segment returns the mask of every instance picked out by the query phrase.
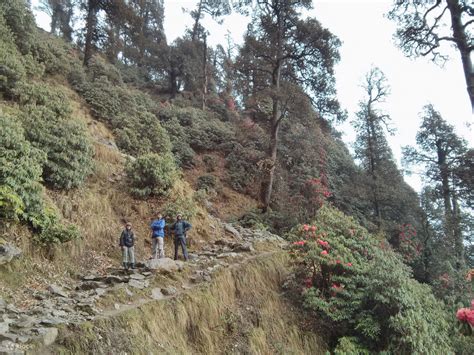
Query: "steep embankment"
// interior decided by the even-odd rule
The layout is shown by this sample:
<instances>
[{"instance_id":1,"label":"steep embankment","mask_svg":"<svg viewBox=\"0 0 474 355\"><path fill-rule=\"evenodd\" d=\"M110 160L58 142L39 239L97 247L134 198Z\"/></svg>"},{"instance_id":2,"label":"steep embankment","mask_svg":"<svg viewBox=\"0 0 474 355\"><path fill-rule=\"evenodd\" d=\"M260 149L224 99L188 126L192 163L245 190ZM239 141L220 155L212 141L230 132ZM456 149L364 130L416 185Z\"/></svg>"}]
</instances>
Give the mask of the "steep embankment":
<instances>
[{"instance_id":1,"label":"steep embankment","mask_svg":"<svg viewBox=\"0 0 474 355\"><path fill-rule=\"evenodd\" d=\"M198 353L202 354L239 353L268 354L272 353L293 354L312 354L325 353L325 343L315 335L301 330L295 311L281 293L280 285L288 273L287 259L284 253L278 252L255 257L222 269L214 275L213 280L168 299L150 302L115 315L101 318L77 326L61 328L57 345L47 351L73 354L82 353L94 353L99 354L120 353L152 354L157 353L180 354Z\"/></svg>"}]
</instances>

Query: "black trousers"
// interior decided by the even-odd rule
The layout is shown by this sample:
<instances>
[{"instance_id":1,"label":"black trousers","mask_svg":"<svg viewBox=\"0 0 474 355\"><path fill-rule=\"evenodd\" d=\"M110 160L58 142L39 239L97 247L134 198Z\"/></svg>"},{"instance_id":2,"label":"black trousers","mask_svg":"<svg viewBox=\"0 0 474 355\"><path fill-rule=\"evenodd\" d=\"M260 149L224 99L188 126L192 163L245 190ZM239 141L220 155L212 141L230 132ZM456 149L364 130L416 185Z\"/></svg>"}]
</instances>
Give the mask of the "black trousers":
<instances>
[{"instance_id":1,"label":"black trousers","mask_svg":"<svg viewBox=\"0 0 474 355\"><path fill-rule=\"evenodd\" d=\"M178 258L178 252L179 246L181 246L183 255L186 261L187 259L188 261L188 254L186 244L186 237L183 235L179 236L175 236L174 243L175 249L174 260L177 260Z\"/></svg>"}]
</instances>

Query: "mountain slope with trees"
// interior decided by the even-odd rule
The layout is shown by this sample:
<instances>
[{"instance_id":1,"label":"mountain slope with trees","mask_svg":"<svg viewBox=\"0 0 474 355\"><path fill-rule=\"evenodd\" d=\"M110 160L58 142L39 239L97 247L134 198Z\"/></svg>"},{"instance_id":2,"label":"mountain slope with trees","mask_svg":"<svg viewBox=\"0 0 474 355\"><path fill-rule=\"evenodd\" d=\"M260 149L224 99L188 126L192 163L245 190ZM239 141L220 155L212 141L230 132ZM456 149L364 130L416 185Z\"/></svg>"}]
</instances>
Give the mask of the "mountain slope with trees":
<instances>
[{"instance_id":1,"label":"mountain slope with trees","mask_svg":"<svg viewBox=\"0 0 474 355\"><path fill-rule=\"evenodd\" d=\"M404 180L385 138L393 128L382 104L389 96L389 85L380 69L372 68L363 82L365 93L353 123L358 135L353 158L333 124L348 117L337 101L333 70L338 60L340 40L314 18L302 16L312 2L272 0L255 2L199 1L191 15L195 23L184 36L168 44L163 26L164 6L161 0L136 0L41 1L41 9L51 15L51 34L37 28L28 1L16 0L0 3L0 246L5 250L13 246L24 251L17 261L0 266L0 296L28 307L34 288L44 289L51 280L66 284L89 269L102 270L118 262L117 240L121 223L131 220L142 244L148 238L148 222L161 210L170 223L178 211L193 223L193 250L198 251L223 236L219 218L256 230L271 230L294 244L289 253L295 257L287 282L286 298L304 314L305 328L328 336L329 347L338 351L422 353L436 351L428 341L437 335L439 349L469 353L469 342L455 331L455 308L468 303L473 291L465 276L473 266L472 243L473 153L469 147L431 105L424 109L416 146L404 148L405 163L425 166L426 187L419 196ZM220 19L235 10L254 17L240 48L209 47L201 20L205 15ZM139 258L147 258L149 245L138 247ZM426 308L426 318L419 312Z\"/></svg>"}]
</instances>

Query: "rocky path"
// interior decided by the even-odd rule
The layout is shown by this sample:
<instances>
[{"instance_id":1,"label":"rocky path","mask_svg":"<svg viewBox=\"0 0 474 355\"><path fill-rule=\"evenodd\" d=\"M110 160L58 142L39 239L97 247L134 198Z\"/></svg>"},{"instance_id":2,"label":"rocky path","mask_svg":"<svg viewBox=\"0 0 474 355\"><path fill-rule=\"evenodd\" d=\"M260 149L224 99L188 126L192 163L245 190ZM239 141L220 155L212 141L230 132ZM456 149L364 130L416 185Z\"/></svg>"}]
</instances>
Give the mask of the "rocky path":
<instances>
[{"instance_id":1,"label":"rocky path","mask_svg":"<svg viewBox=\"0 0 474 355\"><path fill-rule=\"evenodd\" d=\"M37 299L36 305L27 310L20 310L12 304L8 304L0 298L0 354L23 354L35 343L39 342L46 346L54 343L58 334L58 326L64 324L77 324L99 318L112 317L120 313L140 306L147 303L175 297L181 293L205 282L211 281L214 273L223 268L239 264L262 255L254 247L257 243L270 242L283 246L285 243L283 239L268 232L250 230L225 224L223 225L227 235L190 256L189 262L175 261L168 258L150 260L137 264L138 268L134 270L112 269L101 275L91 271L89 275L84 275L72 285L63 286L51 284L46 292L36 292L32 295Z\"/></svg>"}]
</instances>

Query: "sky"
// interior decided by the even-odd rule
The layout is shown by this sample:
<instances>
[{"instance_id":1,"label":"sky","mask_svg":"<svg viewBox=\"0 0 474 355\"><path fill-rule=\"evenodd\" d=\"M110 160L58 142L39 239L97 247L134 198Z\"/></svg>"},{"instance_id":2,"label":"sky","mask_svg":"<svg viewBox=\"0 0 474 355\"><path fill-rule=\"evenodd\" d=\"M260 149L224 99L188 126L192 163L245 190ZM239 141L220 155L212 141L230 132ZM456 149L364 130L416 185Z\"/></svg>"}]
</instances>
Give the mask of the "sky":
<instances>
[{"instance_id":1,"label":"sky","mask_svg":"<svg viewBox=\"0 0 474 355\"><path fill-rule=\"evenodd\" d=\"M392 125L397 130L395 135L387 137L397 162L401 168L401 146L415 145L415 138L420 122L420 113L424 105L431 103L440 112L444 119L454 126L457 133L465 138L471 147L474 145L474 126L470 127L474 120L468 97L459 54L453 50L450 60L441 68L426 58L412 59L406 58L394 43L392 37L395 32L396 24L384 17L391 5L392 0L313 0L313 8L308 15L316 18L342 41L340 51L341 59L336 68L336 84L338 98L343 108L347 110L350 119L336 128L343 133L343 139L350 148L356 136L350 122L358 108L358 102L363 97L362 80L372 66L378 66L385 74L392 91L383 107L392 119ZM199 0L164 0L165 10L165 32L169 43L183 34L186 28L193 26L190 15L183 12L183 8L190 9L195 7ZM236 44L241 43L249 18L234 14L225 18L221 25L208 17L203 20L204 25L210 33L208 43L213 46L226 43L225 35L229 33ZM417 191L421 190L422 183L419 175L405 176L406 181ZM38 25L49 30L49 20L47 16L36 12ZM32 0L33 7L39 0Z\"/></svg>"}]
</instances>

